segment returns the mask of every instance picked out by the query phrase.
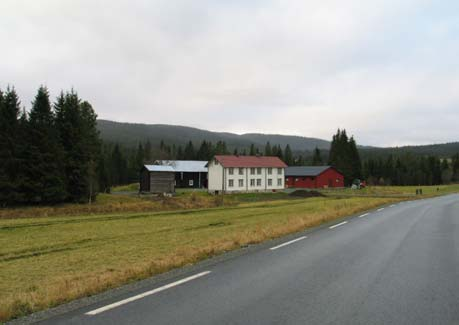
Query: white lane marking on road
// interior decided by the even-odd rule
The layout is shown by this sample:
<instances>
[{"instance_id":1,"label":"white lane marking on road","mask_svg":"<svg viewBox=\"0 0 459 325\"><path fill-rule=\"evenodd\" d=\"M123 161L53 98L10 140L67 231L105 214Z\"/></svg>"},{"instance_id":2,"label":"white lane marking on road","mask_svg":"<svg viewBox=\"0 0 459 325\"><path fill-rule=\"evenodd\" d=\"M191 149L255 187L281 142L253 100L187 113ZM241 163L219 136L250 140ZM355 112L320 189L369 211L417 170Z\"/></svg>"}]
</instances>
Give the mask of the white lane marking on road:
<instances>
[{"instance_id":1,"label":"white lane marking on road","mask_svg":"<svg viewBox=\"0 0 459 325\"><path fill-rule=\"evenodd\" d=\"M361 218L369 215L369 213L365 213L365 214L359 216L359 218Z\"/></svg>"},{"instance_id":2,"label":"white lane marking on road","mask_svg":"<svg viewBox=\"0 0 459 325\"><path fill-rule=\"evenodd\" d=\"M293 240L289 241L274 247L271 247L270 250L275 250L277 249L291 244L304 239L308 237L304 236L303 236L298 238L297 238Z\"/></svg>"},{"instance_id":3,"label":"white lane marking on road","mask_svg":"<svg viewBox=\"0 0 459 325\"><path fill-rule=\"evenodd\" d=\"M204 276L212 272L210 271L206 271L194 275L160 287L143 293L105 306L85 313L86 315L90 315L92 316L123 305L131 302L157 293L168 289L182 284Z\"/></svg>"},{"instance_id":4,"label":"white lane marking on road","mask_svg":"<svg viewBox=\"0 0 459 325\"><path fill-rule=\"evenodd\" d=\"M381 208L377 210L379 212L385 209L383 208Z\"/></svg>"},{"instance_id":5,"label":"white lane marking on road","mask_svg":"<svg viewBox=\"0 0 459 325\"><path fill-rule=\"evenodd\" d=\"M340 223L329 227L329 229L333 229L340 226L348 223L349 222L345 221Z\"/></svg>"}]
</instances>

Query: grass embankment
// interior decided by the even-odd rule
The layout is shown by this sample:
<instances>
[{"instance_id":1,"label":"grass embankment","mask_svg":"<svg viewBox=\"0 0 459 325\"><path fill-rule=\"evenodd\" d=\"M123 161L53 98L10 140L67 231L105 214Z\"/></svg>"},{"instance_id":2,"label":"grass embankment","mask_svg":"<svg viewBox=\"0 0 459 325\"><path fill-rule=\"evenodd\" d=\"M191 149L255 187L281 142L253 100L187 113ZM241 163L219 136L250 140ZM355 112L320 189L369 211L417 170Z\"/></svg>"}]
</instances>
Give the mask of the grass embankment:
<instances>
[{"instance_id":1,"label":"grass embankment","mask_svg":"<svg viewBox=\"0 0 459 325\"><path fill-rule=\"evenodd\" d=\"M236 206L171 212L115 214L11 219L0 219L0 321L50 307L80 297L93 294L115 286L163 272L245 245L259 242L304 229L321 223L397 200L392 198L311 198L245 203ZM243 198L257 200L260 196L248 195Z\"/></svg>"},{"instance_id":2,"label":"grass embankment","mask_svg":"<svg viewBox=\"0 0 459 325\"><path fill-rule=\"evenodd\" d=\"M422 189L423 194L417 196L420 198L430 197L452 193L459 193L459 184L454 185L425 186L370 186L360 190L353 190L349 188L333 190L334 189L325 189L320 191L323 193L330 196L358 196L381 197L416 197L416 189Z\"/></svg>"},{"instance_id":3,"label":"grass embankment","mask_svg":"<svg viewBox=\"0 0 459 325\"><path fill-rule=\"evenodd\" d=\"M214 196L202 191L186 191L174 197L138 196L111 194L99 194L96 201L91 204L63 204L52 206L20 207L16 208L0 209L0 219L65 216L91 215L95 215L115 213L124 213L160 211L173 211L187 209L194 209L209 208L225 206L232 206L246 202L252 202L269 201L282 199L286 199L288 195L282 192L272 193L255 193L239 194L220 196Z\"/></svg>"}]
</instances>

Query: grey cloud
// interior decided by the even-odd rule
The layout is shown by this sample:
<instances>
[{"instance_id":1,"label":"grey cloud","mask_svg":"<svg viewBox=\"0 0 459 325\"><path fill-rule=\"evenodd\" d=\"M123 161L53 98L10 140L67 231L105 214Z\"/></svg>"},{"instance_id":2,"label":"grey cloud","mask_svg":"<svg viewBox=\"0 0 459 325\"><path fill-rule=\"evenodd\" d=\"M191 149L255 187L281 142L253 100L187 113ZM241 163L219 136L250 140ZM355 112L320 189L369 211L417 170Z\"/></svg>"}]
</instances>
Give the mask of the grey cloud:
<instances>
[{"instance_id":1,"label":"grey cloud","mask_svg":"<svg viewBox=\"0 0 459 325\"><path fill-rule=\"evenodd\" d=\"M414 144L457 140L456 126L451 121L459 121L458 69L458 29L457 4L451 1L406 0L342 1L335 0L315 1L115 1L1 0L0 5L0 38L9 44L0 53L0 88L15 84L25 105L29 104L39 84L46 84L55 96L61 89L74 88L93 104L101 118L133 122L182 124L217 130L241 132L277 132L329 138L338 127L346 127L361 143L372 145Z\"/></svg>"}]
</instances>

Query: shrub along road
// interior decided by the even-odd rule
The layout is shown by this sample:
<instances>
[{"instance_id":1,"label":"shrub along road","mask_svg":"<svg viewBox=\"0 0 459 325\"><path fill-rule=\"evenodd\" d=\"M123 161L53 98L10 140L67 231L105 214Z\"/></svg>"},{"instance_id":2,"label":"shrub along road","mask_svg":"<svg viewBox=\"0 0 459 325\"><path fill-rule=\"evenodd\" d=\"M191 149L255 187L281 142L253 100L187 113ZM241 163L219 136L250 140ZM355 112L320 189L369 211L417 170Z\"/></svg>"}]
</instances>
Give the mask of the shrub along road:
<instances>
[{"instance_id":1,"label":"shrub along road","mask_svg":"<svg viewBox=\"0 0 459 325\"><path fill-rule=\"evenodd\" d=\"M459 195L453 194L448 196L388 205L348 219L340 220L310 232L299 233L290 238L262 245L247 254L212 265L204 264L193 269L188 273L150 285L145 285L130 292L119 293L85 307L44 320L46 324L271 324L449 324L459 322L459 283L458 279L459 261Z\"/></svg>"}]
</instances>

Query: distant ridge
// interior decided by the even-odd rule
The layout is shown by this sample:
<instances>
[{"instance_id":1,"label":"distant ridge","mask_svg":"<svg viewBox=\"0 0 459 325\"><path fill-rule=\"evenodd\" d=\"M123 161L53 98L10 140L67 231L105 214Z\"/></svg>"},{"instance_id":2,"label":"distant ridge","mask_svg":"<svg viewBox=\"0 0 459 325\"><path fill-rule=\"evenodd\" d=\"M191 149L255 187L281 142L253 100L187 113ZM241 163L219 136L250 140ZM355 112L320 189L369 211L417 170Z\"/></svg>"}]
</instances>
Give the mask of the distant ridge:
<instances>
[{"instance_id":1,"label":"distant ridge","mask_svg":"<svg viewBox=\"0 0 459 325\"><path fill-rule=\"evenodd\" d=\"M139 142L144 142L148 139L154 145L158 145L162 139L167 144L185 145L190 140L197 145L204 140L215 143L218 141L225 141L230 150L237 148L249 148L252 143L262 150L268 141L273 145L280 145L284 148L288 143L294 151L312 151L316 146L323 151L328 151L330 145L330 141L317 138L287 135L271 134L249 133L240 135L226 132L215 132L191 127L174 125L158 124L125 123L100 119L97 121L102 140L110 142L116 142L127 147L132 147L137 146ZM363 158L370 157L386 156L389 154L400 155L406 153L412 153L418 155L432 155L446 157L450 157L459 152L459 142L449 142L451 143L413 146L391 147L383 148L363 146L358 146Z\"/></svg>"},{"instance_id":2,"label":"distant ridge","mask_svg":"<svg viewBox=\"0 0 459 325\"><path fill-rule=\"evenodd\" d=\"M224 141L230 149L239 148L249 148L252 143L259 148L263 148L268 141L273 145L280 145L284 148L288 143L292 148L292 150L303 151L312 151L316 146L320 149L329 150L330 142L322 139L306 137L272 134L249 133L240 135L226 132L214 132L191 127L173 125L125 123L99 119L97 122L101 136L104 141L116 142L126 146L136 146L139 142L143 142L148 139L154 144L159 144L162 139L167 144L185 145L190 140L197 144L201 143L204 140L213 142Z\"/></svg>"}]
</instances>

